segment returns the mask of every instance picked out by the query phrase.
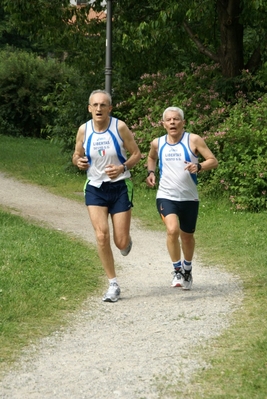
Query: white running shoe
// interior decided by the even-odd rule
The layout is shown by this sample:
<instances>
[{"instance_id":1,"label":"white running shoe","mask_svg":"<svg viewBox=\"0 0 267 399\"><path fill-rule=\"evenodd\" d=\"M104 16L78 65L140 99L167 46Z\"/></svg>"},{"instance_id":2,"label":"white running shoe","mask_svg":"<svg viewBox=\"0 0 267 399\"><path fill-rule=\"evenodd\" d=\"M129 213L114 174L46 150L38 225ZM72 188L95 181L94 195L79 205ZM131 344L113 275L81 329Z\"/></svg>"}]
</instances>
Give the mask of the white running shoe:
<instances>
[{"instance_id":1,"label":"white running shoe","mask_svg":"<svg viewBox=\"0 0 267 399\"><path fill-rule=\"evenodd\" d=\"M190 272L184 271L183 276L183 290L190 290L192 286L193 280L192 273L193 272L189 271Z\"/></svg>"},{"instance_id":2,"label":"white running shoe","mask_svg":"<svg viewBox=\"0 0 267 399\"><path fill-rule=\"evenodd\" d=\"M105 302L117 302L120 296L120 288L117 283L111 283L109 286L109 288L105 295L103 296L102 300Z\"/></svg>"},{"instance_id":3,"label":"white running shoe","mask_svg":"<svg viewBox=\"0 0 267 399\"><path fill-rule=\"evenodd\" d=\"M180 268L180 270L176 272L177 271L174 271L172 272L173 276L173 281L172 279L171 287L182 287L183 285L183 277L182 268Z\"/></svg>"},{"instance_id":4,"label":"white running shoe","mask_svg":"<svg viewBox=\"0 0 267 399\"><path fill-rule=\"evenodd\" d=\"M120 251L123 256L127 256L130 252L132 248L132 240L130 236L130 241L127 247L124 249Z\"/></svg>"}]
</instances>

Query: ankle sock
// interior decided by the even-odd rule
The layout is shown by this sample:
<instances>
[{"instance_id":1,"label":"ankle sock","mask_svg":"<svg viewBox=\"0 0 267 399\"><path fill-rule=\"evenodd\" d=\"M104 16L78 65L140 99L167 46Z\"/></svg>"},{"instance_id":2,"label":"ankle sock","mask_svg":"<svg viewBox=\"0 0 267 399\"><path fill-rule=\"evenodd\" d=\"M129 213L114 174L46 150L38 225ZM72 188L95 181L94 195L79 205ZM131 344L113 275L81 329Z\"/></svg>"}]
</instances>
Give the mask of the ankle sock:
<instances>
[{"instance_id":1,"label":"ankle sock","mask_svg":"<svg viewBox=\"0 0 267 399\"><path fill-rule=\"evenodd\" d=\"M182 267L181 260L180 260L176 262L173 262L173 266L175 271L180 269Z\"/></svg>"},{"instance_id":2,"label":"ankle sock","mask_svg":"<svg viewBox=\"0 0 267 399\"><path fill-rule=\"evenodd\" d=\"M118 284L117 279L115 276L114 278L110 279L109 280L109 284L113 284L114 283Z\"/></svg>"},{"instance_id":3,"label":"ankle sock","mask_svg":"<svg viewBox=\"0 0 267 399\"><path fill-rule=\"evenodd\" d=\"M192 269L192 263L193 262L189 261L184 260L183 265L184 270L188 272L190 272Z\"/></svg>"}]
</instances>

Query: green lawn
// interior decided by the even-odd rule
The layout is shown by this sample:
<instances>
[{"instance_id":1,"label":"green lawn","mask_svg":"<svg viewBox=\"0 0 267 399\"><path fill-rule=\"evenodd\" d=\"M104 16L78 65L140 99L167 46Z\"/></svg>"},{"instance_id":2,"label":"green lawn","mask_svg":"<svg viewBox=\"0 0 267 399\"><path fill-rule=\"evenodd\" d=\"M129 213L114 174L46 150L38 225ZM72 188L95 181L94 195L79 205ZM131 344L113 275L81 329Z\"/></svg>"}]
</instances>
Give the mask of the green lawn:
<instances>
[{"instance_id":1,"label":"green lawn","mask_svg":"<svg viewBox=\"0 0 267 399\"><path fill-rule=\"evenodd\" d=\"M196 235L196 250L207 266L216 264L241 278L244 288L244 298L243 305L235 314L235 321L207 350L203 350L203 355L213 367L200 372L189 386L187 395L182 397L197 399L234 398L238 399L267 398L267 274L267 266L265 256L267 213L254 214L234 211L229 203L202 198ZM8 233L9 240L1 233L0 272L1 283L4 289L0 287L1 309L1 333L0 337L1 359L3 365L14 358L22 346L32 339L32 334L47 334L68 320L67 315L79 307L87 294L97 289L102 284L101 273L94 248L89 248L85 244L58 232L53 232L28 223L16 216L0 212L1 224ZM70 164L71 153L68 157L60 153L57 146L42 140L15 138L0 136L0 170L23 180L44 186L52 192L79 201L84 201L80 195L85 179L84 174L78 172ZM133 216L141 219L145 227L153 229L164 229L155 209L155 190L135 187ZM59 266L39 248L41 243L55 252L55 247L59 248ZM30 264L41 264L37 271L32 266L26 273L22 272L20 265L25 261ZM85 269L81 265L76 250L82 260L87 256L90 261ZM26 245L24 236L29 237ZM48 289L51 295L45 295ZM12 241L18 243L15 247Z\"/></svg>"}]
</instances>

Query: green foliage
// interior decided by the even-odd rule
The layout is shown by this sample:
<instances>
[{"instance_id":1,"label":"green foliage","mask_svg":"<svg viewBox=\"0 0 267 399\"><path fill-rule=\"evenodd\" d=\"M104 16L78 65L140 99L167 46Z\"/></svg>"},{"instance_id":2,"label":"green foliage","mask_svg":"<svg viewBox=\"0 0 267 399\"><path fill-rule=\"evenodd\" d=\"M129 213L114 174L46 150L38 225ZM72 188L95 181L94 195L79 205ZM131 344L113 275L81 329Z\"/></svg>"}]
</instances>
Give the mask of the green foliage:
<instances>
[{"instance_id":1,"label":"green foliage","mask_svg":"<svg viewBox=\"0 0 267 399\"><path fill-rule=\"evenodd\" d=\"M68 85L68 81L72 79L72 82L79 79L79 75L65 65L50 59L44 60L29 53L17 50L7 50L0 53L0 131L2 134L19 135L34 137L45 137L45 128L48 124L52 125L57 111L56 107L51 103L49 109L44 107L45 104L44 99L56 90L54 88L60 86L62 92L64 89L64 85Z\"/></svg>"},{"instance_id":2,"label":"green foliage","mask_svg":"<svg viewBox=\"0 0 267 399\"><path fill-rule=\"evenodd\" d=\"M265 125L267 114L266 108L267 104L267 95L252 103L241 100L233 107L229 111L229 116L222 124L217 127L216 131L207 133L207 143L214 153L218 158L220 162L220 167L212 173L212 177L209 182L209 191L221 195L227 196L232 203L235 209L244 209L252 211L267 210L267 162L266 158L267 138L267 129Z\"/></svg>"},{"instance_id":3,"label":"green foliage","mask_svg":"<svg viewBox=\"0 0 267 399\"><path fill-rule=\"evenodd\" d=\"M114 112L115 115L122 118L126 116L126 121L134 134L142 153L142 160L135 169L136 173L143 179L145 176L146 157L149 150L150 142L156 137L165 134L161 121L163 111L169 106L178 106L184 110L187 123L186 129L189 131L195 130L194 125L198 122L206 119L211 113L211 111L220 107L224 104L224 91L218 92L217 87L221 78L218 65L213 65L209 66L205 64L199 66L192 64L190 69L183 72L178 72L174 74L165 74L161 73L153 74L144 74L141 78L141 83L138 88L137 93L132 95L129 100L118 104ZM195 133L200 133L198 129Z\"/></svg>"},{"instance_id":4,"label":"green foliage","mask_svg":"<svg viewBox=\"0 0 267 399\"><path fill-rule=\"evenodd\" d=\"M53 2L45 0L36 0L30 3L18 0L12 2L4 0L3 4L4 13L1 14L1 5L0 8L0 46L1 44L1 25L3 32L3 42L10 46L18 48L29 48L36 52L42 57L49 56L76 68L84 78L93 77L97 88L104 80L103 72L104 70L106 25L105 20L98 18L88 21L88 13L90 8L90 4L82 7L75 7L71 5L69 0L54 0Z\"/></svg>"},{"instance_id":5,"label":"green foliage","mask_svg":"<svg viewBox=\"0 0 267 399\"><path fill-rule=\"evenodd\" d=\"M245 209L255 211L266 209L266 191L267 163L264 155L267 144L267 136L264 121L266 102L266 67L262 69L257 76L253 76L246 71L238 78L230 79L221 79L217 65L211 66L206 65L198 66L192 65L191 70L171 76L162 74L144 75L137 93L132 95L129 100L117 105L115 113L118 117L126 116L126 121L133 132L142 153L142 159L136 167L134 171L137 181L144 182L146 175L146 162L151 140L165 133L161 122L163 110L169 106L177 106L185 110L185 117L187 121L186 130L199 134L205 139L219 161L219 168L199 175L199 186L206 195L219 196L226 196L234 205L234 209Z\"/></svg>"},{"instance_id":6,"label":"green foliage","mask_svg":"<svg viewBox=\"0 0 267 399\"><path fill-rule=\"evenodd\" d=\"M69 8L69 0L55 0L52 2L44 0L33 0L30 2L23 0L2 0L3 5L5 12L9 14L13 23L21 34L27 34L30 39L41 40L45 38L45 40L51 42L52 38L57 41L58 39L62 37L64 28L66 24L66 20L71 16Z\"/></svg>"},{"instance_id":7,"label":"green foliage","mask_svg":"<svg viewBox=\"0 0 267 399\"><path fill-rule=\"evenodd\" d=\"M45 129L46 134L51 138L53 142L57 143L62 150L68 152L73 152L77 130L80 125L89 119L88 108L88 100L90 92L96 88L94 87L89 87L90 83L81 78L74 75L68 82L55 84L54 92L52 92L44 98L45 103L44 110L51 112L56 111L56 114L52 124L48 124Z\"/></svg>"}]
</instances>

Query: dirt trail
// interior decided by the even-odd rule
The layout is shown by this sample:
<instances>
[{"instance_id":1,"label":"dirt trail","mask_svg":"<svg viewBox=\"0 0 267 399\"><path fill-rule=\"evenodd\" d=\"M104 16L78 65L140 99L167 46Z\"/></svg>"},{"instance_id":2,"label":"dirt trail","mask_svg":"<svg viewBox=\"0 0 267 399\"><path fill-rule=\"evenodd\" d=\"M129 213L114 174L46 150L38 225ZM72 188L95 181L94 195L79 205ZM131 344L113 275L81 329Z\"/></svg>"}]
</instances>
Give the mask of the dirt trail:
<instances>
[{"instance_id":1,"label":"dirt trail","mask_svg":"<svg viewBox=\"0 0 267 399\"><path fill-rule=\"evenodd\" d=\"M133 221L131 231L133 242L133 249L127 258L122 257L119 251L114 248L115 260L119 267L118 276L123 298L115 304L103 303L100 297L90 297L76 316L73 325L67 329L40 340L37 344L25 349L24 353L12 370L7 372L0 383L0 399L90 399L140 399L173 398L172 391L183 390L184 384L190 380L191 375L201 367L206 367L200 356L200 347L207 345L229 325L232 313L242 302L242 290L239 281L219 267L202 267L199 259L195 255L193 269L194 283L191 291L170 288L171 274L171 266L166 249L165 233L144 231L137 221ZM95 244L94 234L84 205L54 195L41 188L12 179L0 173L0 204L12 211L25 217L33 219L54 229L61 230Z\"/></svg>"}]
</instances>

